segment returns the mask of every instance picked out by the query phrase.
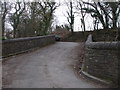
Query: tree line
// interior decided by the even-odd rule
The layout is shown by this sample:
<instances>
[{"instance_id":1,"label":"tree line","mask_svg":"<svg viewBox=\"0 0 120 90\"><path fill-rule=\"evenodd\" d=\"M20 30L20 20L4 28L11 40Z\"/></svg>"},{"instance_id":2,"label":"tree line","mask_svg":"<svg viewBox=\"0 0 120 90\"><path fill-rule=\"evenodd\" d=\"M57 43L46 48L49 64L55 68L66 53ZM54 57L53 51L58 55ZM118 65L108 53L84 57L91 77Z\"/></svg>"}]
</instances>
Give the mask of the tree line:
<instances>
[{"instance_id":1,"label":"tree line","mask_svg":"<svg viewBox=\"0 0 120 90\"><path fill-rule=\"evenodd\" d=\"M0 1L1 10L0 8L2 19L2 38L4 39L5 37L10 38L28 37L35 36L46 35L52 32L52 25L54 21L54 13L58 6L59 8L60 4L57 3L52 1L46 0L47 1L35 2L4 2ZM74 31L74 24L76 16L77 15L81 17L80 19L82 31L86 32L86 24L87 20L85 18L88 14L91 16L94 22L93 21L94 30L98 30L100 28L100 24L104 30L108 29L117 29L117 34L119 29L116 28L119 28L120 26L120 1L115 0L114 2L104 2L101 0L101 2L86 2L82 0L71 0L68 2L66 2L66 6L68 7L67 14L66 18L67 18L68 25L66 24L67 25L67 29L73 33ZM12 31L10 30L5 30L5 22L10 23L13 29Z\"/></svg>"},{"instance_id":2,"label":"tree line","mask_svg":"<svg viewBox=\"0 0 120 90\"><path fill-rule=\"evenodd\" d=\"M56 9L59 5L58 3L49 1L35 2L4 2L0 1L1 10L2 22L2 38L4 39L5 37L10 38L29 37L27 36L31 37L32 36L47 35L50 31L51 33L51 26L53 22L54 16L54 14L53 14ZM10 30L5 30L5 22L10 23L10 25L11 25L13 29L12 31Z\"/></svg>"},{"instance_id":3,"label":"tree line","mask_svg":"<svg viewBox=\"0 0 120 90\"><path fill-rule=\"evenodd\" d=\"M120 1L114 0L116 1L112 2L107 1L105 2L101 0L101 2L94 2L96 1L90 2L86 2L82 0L78 0L74 1L72 0L67 4L69 11L67 13L68 15L67 16L69 24L71 28L72 33L73 31L73 27L75 15L76 14L75 10L73 12L73 8L74 10L75 8L79 16L81 16L80 22L82 23L82 27L83 31L86 31L86 27L85 22L86 22L85 17L87 14L90 14L94 21L93 26L94 26L94 30L98 30L99 28L99 24L101 24L104 30L105 29L109 29L113 28L114 29L120 27ZM74 6L72 5L75 4Z\"/></svg>"}]
</instances>

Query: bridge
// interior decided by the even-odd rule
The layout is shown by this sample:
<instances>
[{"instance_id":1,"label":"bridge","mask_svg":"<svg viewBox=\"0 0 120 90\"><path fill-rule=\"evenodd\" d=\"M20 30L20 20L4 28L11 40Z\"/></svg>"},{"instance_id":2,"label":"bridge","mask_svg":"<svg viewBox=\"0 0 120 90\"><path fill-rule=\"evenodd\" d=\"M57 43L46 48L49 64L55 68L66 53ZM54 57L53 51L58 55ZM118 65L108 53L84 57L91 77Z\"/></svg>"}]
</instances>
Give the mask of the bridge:
<instances>
[{"instance_id":1,"label":"bridge","mask_svg":"<svg viewBox=\"0 0 120 90\"><path fill-rule=\"evenodd\" d=\"M93 42L92 39L92 35L89 35L86 44L83 42L55 42L55 36L53 35L48 35L50 36L29 37L25 38L21 38L9 40L6 40L2 42L2 51L3 61L2 66L3 70L2 75L2 87L5 88L102 88L113 87L115 86L111 86L113 80L113 82L117 80L117 73L116 73L118 69L117 64L116 66L118 60L117 55L111 53L116 51L116 53L119 45L115 42L109 45L109 42L105 43L101 42ZM107 82L102 78L98 75L104 76L102 77L111 79L111 81ZM100 59L106 55L108 54L113 55L115 56L110 56L105 59ZM85 59L83 64L83 62L84 55L85 53ZM99 48L103 48L104 47L104 49L99 50ZM111 64L113 68L108 68L110 67ZM109 49L111 49L111 52L109 52ZM108 46L106 48L105 45L106 45ZM104 53L105 51L106 49L106 53ZM98 57L101 55L102 57ZM103 72L105 73L107 74L103 74ZM90 78L86 78L86 76L88 77ZM113 60L112 62L110 61Z\"/></svg>"},{"instance_id":2,"label":"bridge","mask_svg":"<svg viewBox=\"0 0 120 90\"><path fill-rule=\"evenodd\" d=\"M98 84L92 82L86 79L84 79L84 77L77 75L77 74L74 68L75 63L78 61L81 51L82 51L83 43L64 42L56 42L56 43L49 45L34 51L18 55L6 58L4 63L3 64L3 87L12 88L94 88L105 87Z\"/></svg>"}]
</instances>

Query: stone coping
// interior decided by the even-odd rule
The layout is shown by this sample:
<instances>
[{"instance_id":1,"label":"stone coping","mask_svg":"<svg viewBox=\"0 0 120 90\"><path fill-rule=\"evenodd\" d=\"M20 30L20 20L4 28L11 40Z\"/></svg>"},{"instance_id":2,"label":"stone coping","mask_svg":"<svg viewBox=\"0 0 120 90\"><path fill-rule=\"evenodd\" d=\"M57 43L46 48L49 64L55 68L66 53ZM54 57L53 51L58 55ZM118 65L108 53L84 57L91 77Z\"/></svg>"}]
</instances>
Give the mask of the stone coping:
<instances>
[{"instance_id":1,"label":"stone coping","mask_svg":"<svg viewBox=\"0 0 120 90\"><path fill-rule=\"evenodd\" d=\"M18 38L6 40L3 40L2 43L9 43L16 42L29 40L42 39L48 37L54 37L54 35L44 35L46 36L42 36L30 37Z\"/></svg>"},{"instance_id":2,"label":"stone coping","mask_svg":"<svg viewBox=\"0 0 120 90\"><path fill-rule=\"evenodd\" d=\"M87 40L85 44L86 48L97 49L103 49L112 50L110 49L115 50L120 50L120 41L106 42L93 42L92 37L92 35L90 34L87 39Z\"/></svg>"}]
</instances>

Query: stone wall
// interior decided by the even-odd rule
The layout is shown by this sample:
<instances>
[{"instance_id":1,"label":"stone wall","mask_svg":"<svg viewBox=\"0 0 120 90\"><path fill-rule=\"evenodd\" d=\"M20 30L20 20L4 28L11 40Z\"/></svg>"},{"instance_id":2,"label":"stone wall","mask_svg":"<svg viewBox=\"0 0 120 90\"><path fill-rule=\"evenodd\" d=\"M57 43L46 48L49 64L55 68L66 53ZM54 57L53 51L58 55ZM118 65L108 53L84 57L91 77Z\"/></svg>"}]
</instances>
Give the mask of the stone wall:
<instances>
[{"instance_id":1,"label":"stone wall","mask_svg":"<svg viewBox=\"0 0 120 90\"><path fill-rule=\"evenodd\" d=\"M2 43L2 57L6 57L12 55L24 52L31 50L35 48L42 47L44 46L55 42L55 36L53 35L47 35L49 36L44 36L32 37L20 38L8 40L4 40Z\"/></svg>"},{"instance_id":2,"label":"stone wall","mask_svg":"<svg viewBox=\"0 0 120 90\"><path fill-rule=\"evenodd\" d=\"M89 35L87 40L85 44L85 59L83 63L83 71L86 72L91 75L107 81L112 81L114 83L118 84L118 82L120 82L118 77L120 76L118 72L119 72L119 66L120 66L118 62L119 59L120 61L120 58L118 54L119 54L120 46L120 42L93 42L92 37L92 35Z\"/></svg>"}]
</instances>

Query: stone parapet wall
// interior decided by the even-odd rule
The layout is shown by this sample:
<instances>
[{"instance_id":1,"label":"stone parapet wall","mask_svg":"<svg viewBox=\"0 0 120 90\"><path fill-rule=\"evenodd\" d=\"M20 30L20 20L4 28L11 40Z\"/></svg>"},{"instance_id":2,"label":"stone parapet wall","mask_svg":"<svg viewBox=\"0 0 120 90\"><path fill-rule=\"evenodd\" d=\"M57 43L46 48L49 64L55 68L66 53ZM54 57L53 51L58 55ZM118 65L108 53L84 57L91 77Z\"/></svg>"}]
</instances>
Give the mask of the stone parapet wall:
<instances>
[{"instance_id":1,"label":"stone parapet wall","mask_svg":"<svg viewBox=\"0 0 120 90\"><path fill-rule=\"evenodd\" d=\"M43 36L33 37L19 38L8 40L4 40L2 43L2 57L5 57L16 54L28 51L32 49L42 47L46 45L51 44L55 42L55 36L53 35L46 35L48 36Z\"/></svg>"},{"instance_id":2,"label":"stone parapet wall","mask_svg":"<svg viewBox=\"0 0 120 90\"><path fill-rule=\"evenodd\" d=\"M92 37L92 35L89 35L85 45L85 59L84 61L82 70L85 72L86 72L91 75L105 80L108 81L112 81L114 83L118 84L119 80L118 82L119 78L119 65L120 67L119 62L120 58L119 56L120 46L120 42L93 42Z\"/></svg>"}]
</instances>

